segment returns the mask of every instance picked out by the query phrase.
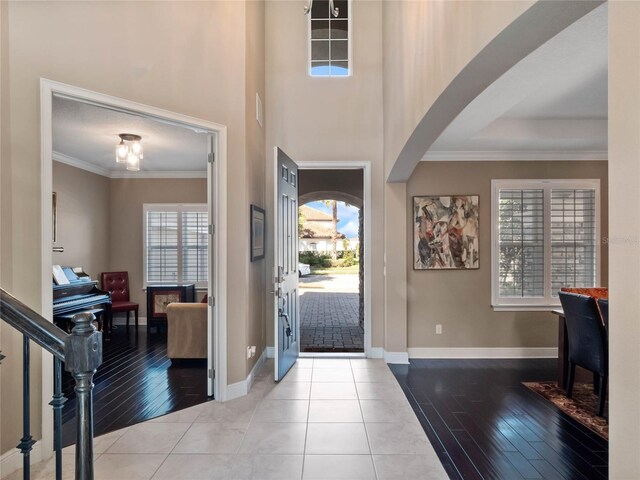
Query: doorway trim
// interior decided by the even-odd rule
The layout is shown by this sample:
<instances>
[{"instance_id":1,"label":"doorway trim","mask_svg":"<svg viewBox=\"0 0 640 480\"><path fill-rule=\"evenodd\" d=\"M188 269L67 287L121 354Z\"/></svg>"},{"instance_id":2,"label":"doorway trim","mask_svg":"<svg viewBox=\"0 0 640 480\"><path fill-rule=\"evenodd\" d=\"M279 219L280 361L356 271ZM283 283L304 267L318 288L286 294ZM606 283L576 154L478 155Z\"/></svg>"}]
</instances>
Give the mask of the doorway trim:
<instances>
[{"instance_id":1,"label":"doorway trim","mask_svg":"<svg viewBox=\"0 0 640 480\"><path fill-rule=\"evenodd\" d=\"M215 301L208 334L212 340L213 356L208 352L208 367L214 372L213 393L215 400L226 401L227 379L227 283L227 126L117 97L46 79L40 78L41 202L41 258L42 262L41 279L41 314L52 321L53 313L51 282L52 248L52 165L53 161L52 128L52 99L54 94L64 95L78 100L137 113L159 120L193 127L210 133L214 138L214 160L212 168L208 168L208 196L214 188L212 197L213 217L211 224L218 225L213 236L213 286L212 291ZM53 394L53 364L51 355L42 353L42 458L48 458L52 455L53 435L53 413L48 404Z\"/></svg>"},{"instance_id":2,"label":"doorway trim","mask_svg":"<svg viewBox=\"0 0 640 480\"><path fill-rule=\"evenodd\" d=\"M372 327L371 314L371 222L372 215L371 208L371 161L296 161L300 170L339 170L362 169L363 173L363 197L364 219L364 293L364 357L368 358L372 358L373 354L371 346L371 331ZM322 354L311 353L300 355L302 357L317 356L336 356L336 354L330 353ZM346 353L339 356L362 357L362 353L353 352L355 353Z\"/></svg>"}]
</instances>

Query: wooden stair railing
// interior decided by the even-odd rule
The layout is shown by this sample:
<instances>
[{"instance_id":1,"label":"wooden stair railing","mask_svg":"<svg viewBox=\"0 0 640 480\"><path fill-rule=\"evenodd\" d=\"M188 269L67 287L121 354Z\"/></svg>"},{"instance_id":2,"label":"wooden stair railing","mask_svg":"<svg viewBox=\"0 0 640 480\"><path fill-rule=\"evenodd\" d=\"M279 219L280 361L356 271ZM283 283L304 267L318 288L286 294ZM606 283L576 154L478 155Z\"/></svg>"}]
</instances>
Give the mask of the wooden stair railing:
<instances>
[{"instance_id":1,"label":"wooden stair railing","mask_svg":"<svg viewBox=\"0 0 640 480\"><path fill-rule=\"evenodd\" d=\"M66 400L62 392L62 363L74 378L77 401L76 424L75 480L94 480L93 459L93 379L96 369L102 364L102 333L97 331L93 323L95 319L93 314L81 313L74 316L72 320L76 324L69 335L65 332L5 291L0 288L0 318L23 335L23 435L17 447L23 456L23 479L30 480L30 453L35 443L30 432L30 390L29 386L30 342L34 342L54 356L54 393L51 403L54 413L54 446L56 461L56 480L62 480L62 409ZM0 353L0 363L5 357Z\"/></svg>"}]
</instances>

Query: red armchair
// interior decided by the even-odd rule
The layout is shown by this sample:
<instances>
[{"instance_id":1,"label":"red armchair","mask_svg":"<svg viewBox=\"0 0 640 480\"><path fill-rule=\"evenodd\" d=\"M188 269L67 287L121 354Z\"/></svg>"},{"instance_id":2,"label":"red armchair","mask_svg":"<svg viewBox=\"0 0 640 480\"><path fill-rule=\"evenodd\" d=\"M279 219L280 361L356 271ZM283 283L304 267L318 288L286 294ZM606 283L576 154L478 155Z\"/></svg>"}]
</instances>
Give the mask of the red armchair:
<instances>
[{"instance_id":1,"label":"red armchair","mask_svg":"<svg viewBox=\"0 0 640 480\"><path fill-rule=\"evenodd\" d=\"M111 292L112 305L111 312L126 312L126 326L129 326L130 311L133 311L135 316L135 323L136 331L138 328L138 304L130 301L128 272L123 271L119 272L101 272L101 281L102 289ZM110 322L109 329L112 325L112 319L109 319Z\"/></svg>"}]
</instances>

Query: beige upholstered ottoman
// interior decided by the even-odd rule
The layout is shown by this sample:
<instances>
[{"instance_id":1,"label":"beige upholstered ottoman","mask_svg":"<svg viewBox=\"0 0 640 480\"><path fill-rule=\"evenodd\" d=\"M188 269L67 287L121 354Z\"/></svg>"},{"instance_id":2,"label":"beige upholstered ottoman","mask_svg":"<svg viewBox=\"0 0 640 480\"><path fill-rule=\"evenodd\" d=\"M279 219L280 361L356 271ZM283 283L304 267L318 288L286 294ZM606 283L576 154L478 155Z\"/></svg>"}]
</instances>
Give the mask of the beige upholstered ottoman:
<instances>
[{"instance_id":1,"label":"beige upholstered ottoman","mask_svg":"<svg viewBox=\"0 0 640 480\"><path fill-rule=\"evenodd\" d=\"M168 357L172 359L183 359L207 358L207 309L208 305L204 303L172 303L167 306L167 347Z\"/></svg>"}]
</instances>

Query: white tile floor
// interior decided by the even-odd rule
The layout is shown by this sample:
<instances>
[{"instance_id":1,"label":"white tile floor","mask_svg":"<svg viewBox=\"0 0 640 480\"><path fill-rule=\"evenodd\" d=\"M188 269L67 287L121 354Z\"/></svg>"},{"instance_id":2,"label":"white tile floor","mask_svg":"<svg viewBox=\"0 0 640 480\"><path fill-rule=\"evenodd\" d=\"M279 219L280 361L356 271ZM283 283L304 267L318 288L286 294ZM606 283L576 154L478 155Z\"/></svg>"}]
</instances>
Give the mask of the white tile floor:
<instances>
[{"instance_id":1,"label":"white tile floor","mask_svg":"<svg viewBox=\"0 0 640 480\"><path fill-rule=\"evenodd\" d=\"M365 479L448 479L446 474L409 404L390 370L381 360L317 359L301 359L282 382L275 384L272 379L273 362L267 361L259 374L249 395L226 403L210 402L99 437L95 439L95 476L97 480L170 480L254 479L258 480ZM34 467L32 475L33 479L54 479L54 463L50 460ZM73 448L65 449L64 478L73 479ZM10 479L21 478L18 471Z\"/></svg>"}]
</instances>

